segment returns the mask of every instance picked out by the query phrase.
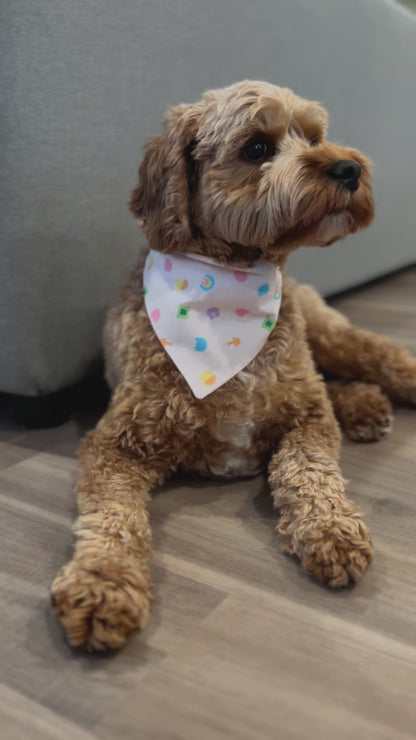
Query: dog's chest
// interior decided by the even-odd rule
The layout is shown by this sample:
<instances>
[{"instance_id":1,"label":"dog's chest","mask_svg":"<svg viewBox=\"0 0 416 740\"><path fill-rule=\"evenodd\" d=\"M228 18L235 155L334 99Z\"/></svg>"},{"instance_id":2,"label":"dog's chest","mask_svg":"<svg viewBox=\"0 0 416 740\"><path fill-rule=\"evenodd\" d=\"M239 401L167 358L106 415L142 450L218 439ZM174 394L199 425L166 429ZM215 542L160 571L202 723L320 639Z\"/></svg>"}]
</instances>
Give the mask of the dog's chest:
<instances>
[{"instance_id":1,"label":"dog's chest","mask_svg":"<svg viewBox=\"0 0 416 740\"><path fill-rule=\"evenodd\" d=\"M209 462L208 466L211 473L217 476L233 477L255 475L261 470L261 462L254 450L254 439L256 428L253 411L249 402L245 405L244 412L237 415L228 417L219 415L209 432L216 441L226 443L226 448L216 455L215 460ZM242 393L246 394L253 383L253 376L248 371L241 371L238 376L242 387Z\"/></svg>"},{"instance_id":2,"label":"dog's chest","mask_svg":"<svg viewBox=\"0 0 416 740\"><path fill-rule=\"evenodd\" d=\"M228 419L226 418L218 419L216 427L211 433L214 438L221 442L226 442L228 449L224 450L215 460L209 464L210 472L217 476L235 477L256 474L260 469L259 459L255 458L249 453L252 448L255 424L251 417L243 417L238 419Z\"/></svg>"}]
</instances>

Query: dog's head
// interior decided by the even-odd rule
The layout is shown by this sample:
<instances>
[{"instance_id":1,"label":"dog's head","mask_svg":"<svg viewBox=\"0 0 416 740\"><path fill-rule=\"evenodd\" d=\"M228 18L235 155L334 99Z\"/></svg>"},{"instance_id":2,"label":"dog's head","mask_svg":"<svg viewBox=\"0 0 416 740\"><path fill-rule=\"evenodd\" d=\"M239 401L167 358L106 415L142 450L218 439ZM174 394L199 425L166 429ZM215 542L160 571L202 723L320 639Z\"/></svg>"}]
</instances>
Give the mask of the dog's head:
<instances>
[{"instance_id":1,"label":"dog's head","mask_svg":"<svg viewBox=\"0 0 416 740\"><path fill-rule=\"evenodd\" d=\"M356 150L326 142L327 114L319 104L301 99L288 89L276 87L266 83L245 81L222 90L208 91L200 103L172 108L165 119L163 134L149 141L139 172L139 184L133 192L130 207L137 218L141 219L151 246L159 251L172 252L196 251L221 260L254 259L260 255L273 261L300 245L327 245L369 225L373 216L373 203L368 160Z\"/></svg>"}]
</instances>

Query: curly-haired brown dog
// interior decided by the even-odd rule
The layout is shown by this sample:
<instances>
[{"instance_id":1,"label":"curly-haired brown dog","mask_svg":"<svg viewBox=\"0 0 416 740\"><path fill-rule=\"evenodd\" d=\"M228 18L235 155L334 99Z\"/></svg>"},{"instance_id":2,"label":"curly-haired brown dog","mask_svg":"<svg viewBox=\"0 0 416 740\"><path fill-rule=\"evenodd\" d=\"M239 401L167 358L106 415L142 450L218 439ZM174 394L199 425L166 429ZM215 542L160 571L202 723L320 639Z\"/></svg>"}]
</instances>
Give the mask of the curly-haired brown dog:
<instances>
[{"instance_id":1,"label":"curly-haired brown dog","mask_svg":"<svg viewBox=\"0 0 416 740\"><path fill-rule=\"evenodd\" d=\"M330 586L344 586L359 579L372 561L371 538L357 508L346 497L338 460L341 434L334 413L352 439L377 439L385 433L392 413L388 398L416 403L416 361L402 350L369 333L355 329L309 287L298 286L284 276L282 304L278 322L255 359L219 389L202 399L196 399L155 335L144 306L140 265L125 289L120 302L109 314L105 335L108 379L114 390L110 407L94 431L87 435L80 448L79 517L76 527L77 543L73 560L61 570L51 589L55 612L72 645L84 644L92 648L119 647L134 628L144 626L149 618L151 535L146 507L150 490L179 469L209 475L246 474L268 466L271 493L281 515L277 527L284 550L297 556L305 569ZM140 181L132 196L131 210L142 222L150 247L165 254L195 253L213 258L220 264L239 263L254 264L260 257L284 270L289 253L300 245L327 245L369 225L374 214L368 160L357 151L325 141L327 115L320 105L300 99L289 90L257 82L246 82L205 94L201 102L169 110L162 135L149 142L140 170ZM325 385L313 361L321 368L344 380Z\"/></svg>"}]
</instances>

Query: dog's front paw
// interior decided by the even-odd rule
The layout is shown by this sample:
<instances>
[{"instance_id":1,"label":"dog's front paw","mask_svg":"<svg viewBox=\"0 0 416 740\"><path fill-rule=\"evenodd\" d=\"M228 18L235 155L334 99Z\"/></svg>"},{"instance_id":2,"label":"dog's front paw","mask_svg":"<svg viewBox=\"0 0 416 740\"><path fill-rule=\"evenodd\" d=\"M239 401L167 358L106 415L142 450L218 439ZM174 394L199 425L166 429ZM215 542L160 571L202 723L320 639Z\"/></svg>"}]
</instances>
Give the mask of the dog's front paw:
<instances>
[{"instance_id":1,"label":"dog's front paw","mask_svg":"<svg viewBox=\"0 0 416 740\"><path fill-rule=\"evenodd\" d=\"M332 587L344 587L359 580L367 569L373 558L371 540L368 529L357 511L352 508L351 513L337 512L331 512L330 516L324 516L320 513L297 519L289 523L286 516L279 524L278 530L282 536L281 544L283 550L299 557L302 567L315 576L317 580Z\"/></svg>"},{"instance_id":2,"label":"dog's front paw","mask_svg":"<svg viewBox=\"0 0 416 740\"><path fill-rule=\"evenodd\" d=\"M92 650L113 649L120 648L124 643L129 633L146 625L149 617L149 603L151 595L151 583L147 568L140 568L138 561L131 557L95 556L74 557L75 558L62 568L52 584L51 595L54 613L72 646L79 646L83 645Z\"/></svg>"}]
</instances>

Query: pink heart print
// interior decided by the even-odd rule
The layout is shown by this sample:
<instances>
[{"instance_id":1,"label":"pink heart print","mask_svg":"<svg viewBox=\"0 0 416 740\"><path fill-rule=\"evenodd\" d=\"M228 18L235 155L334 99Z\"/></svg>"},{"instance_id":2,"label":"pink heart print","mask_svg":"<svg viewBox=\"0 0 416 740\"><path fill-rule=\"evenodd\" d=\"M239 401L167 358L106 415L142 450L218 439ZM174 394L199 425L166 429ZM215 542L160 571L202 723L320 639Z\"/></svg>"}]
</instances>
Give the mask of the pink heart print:
<instances>
[{"instance_id":1,"label":"pink heart print","mask_svg":"<svg viewBox=\"0 0 416 740\"><path fill-rule=\"evenodd\" d=\"M237 270L233 272L235 277L238 282L244 282L246 281L248 277L247 273L242 271Z\"/></svg>"},{"instance_id":2,"label":"pink heart print","mask_svg":"<svg viewBox=\"0 0 416 740\"><path fill-rule=\"evenodd\" d=\"M151 312L150 316L153 322L154 321L156 324L160 318L160 311L159 309L155 309Z\"/></svg>"},{"instance_id":3,"label":"pink heart print","mask_svg":"<svg viewBox=\"0 0 416 740\"><path fill-rule=\"evenodd\" d=\"M236 311L237 316L242 317L243 317L249 313L249 310L244 308L237 308Z\"/></svg>"}]
</instances>

